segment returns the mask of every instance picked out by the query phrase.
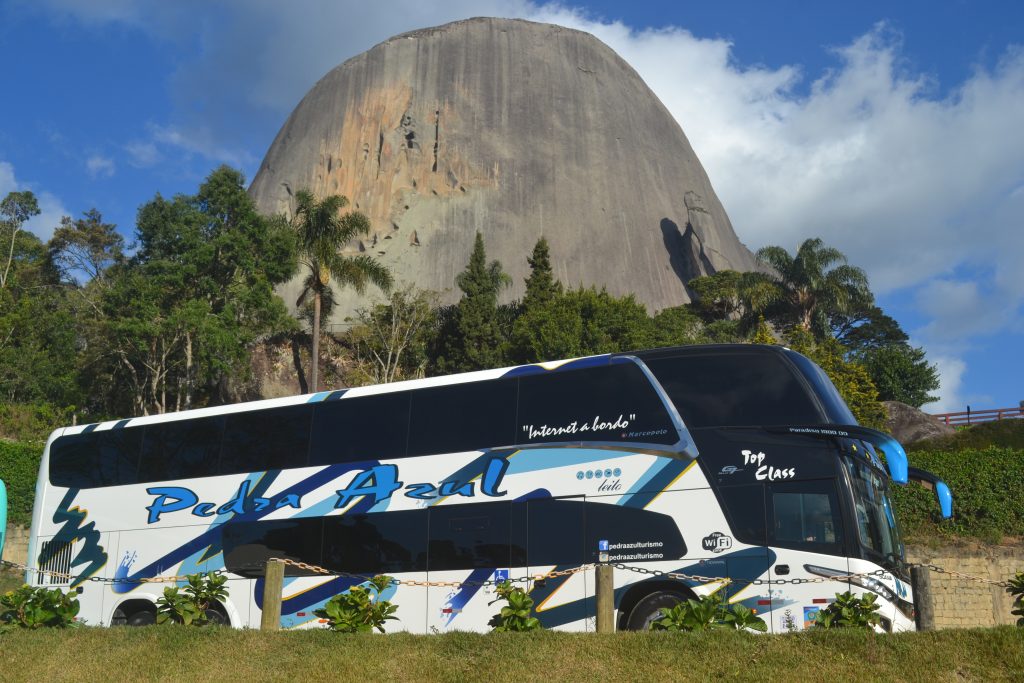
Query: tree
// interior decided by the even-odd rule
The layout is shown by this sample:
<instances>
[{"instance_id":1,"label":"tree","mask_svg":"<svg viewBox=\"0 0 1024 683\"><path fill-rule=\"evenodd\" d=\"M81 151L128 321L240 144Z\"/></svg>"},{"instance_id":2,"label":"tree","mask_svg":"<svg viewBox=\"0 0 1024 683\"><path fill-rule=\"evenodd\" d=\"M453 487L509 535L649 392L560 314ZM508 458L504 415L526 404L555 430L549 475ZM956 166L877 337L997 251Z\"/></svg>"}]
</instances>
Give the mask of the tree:
<instances>
[{"instance_id":1,"label":"tree","mask_svg":"<svg viewBox=\"0 0 1024 683\"><path fill-rule=\"evenodd\" d=\"M866 275L861 269L847 264L845 256L836 249L825 246L820 238L804 240L793 257L782 247L768 246L759 250L756 255L761 263L771 267L774 272L768 275L774 290L766 299L766 316L780 327L795 325L813 334L820 339L830 336L828 322L830 316L850 312L870 301L871 296Z\"/></svg>"},{"instance_id":2,"label":"tree","mask_svg":"<svg viewBox=\"0 0 1024 683\"><path fill-rule=\"evenodd\" d=\"M562 284L554 278L550 261L549 246L545 238L541 237L537 242L528 261L531 271L525 282L526 286L526 292L521 303L524 311L547 304L555 297L562 294L563 290Z\"/></svg>"},{"instance_id":3,"label":"tree","mask_svg":"<svg viewBox=\"0 0 1024 683\"><path fill-rule=\"evenodd\" d=\"M15 252L18 235L25 222L32 217L41 214L34 194L30 191L10 192L0 203L0 245L6 248L7 254L0 270L0 289L6 288L15 256Z\"/></svg>"},{"instance_id":4,"label":"tree","mask_svg":"<svg viewBox=\"0 0 1024 683\"><path fill-rule=\"evenodd\" d=\"M152 413L189 408L199 404L238 400L249 378L251 350L260 339L295 327L282 301L273 292L273 286L289 278L296 268L294 235L283 219L268 219L257 212L244 187L244 176L235 170L224 166L211 172L195 195L180 195L168 200L158 195L139 209L136 230L138 249L132 258L104 270L105 284L99 299L100 318L96 325L96 341L84 352L83 374L97 396L104 396L103 409L110 412Z\"/></svg>"},{"instance_id":5,"label":"tree","mask_svg":"<svg viewBox=\"0 0 1024 683\"><path fill-rule=\"evenodd\" d=\"M897 321L886 314L876 304L865 307L861 307L849 313L835 315L829 320L833 336L852 353L856 354L896 345L907 345L909 338Z\"/></svg>"},{"instance_id":6,"label":"tree","mask_svg":"<svg viewBox=\"0 0 1024 683\"><path fill-rule=\"evenodd\" d=\"M477 231L472 253L466 269L457 275L456 284L463 293L457 305L443 316L436 347L438 352L437 365L442 372L458 372L482 369L500 366L506 358L506 338L499 315L498 296L500 291L511 283L510 277L504 272L500 263L496 260L488 263L482 235Z\"/></svg>"},{"instance_id":7,"label":"tree","mask_svg":"<svg viewBox=\"0 0 1024 683\"><path fill-rule=\"evenodd\" d=\"M320 321L324 293L330 291L332 276L336 285L353 287L357 293L362 294L368 281L386 292L390 290L392 277L386 268L368 255L344 256L338 252L356 236L368 234L370 226L367 217L359 212L339 213L349 203L346 197L332 194L319 201L307 190L301 190L296 194L297 206L292 224L296 234L299 259L308 272L299 301L300 306L308 295L313 297L311 391L318 391Z\"/></svg>"},{"instance_id":8,"label":"tree","mask_svg":"<svg viewBox=\"0 0 1024 683\"><path fill-rule=\"evenodd\" d=\"M928 363L923 349L910 347L906 344L895 344L869 350L863 354L862 361L878 390L880 400L902 402L917 408L939 398L928 394L940 387L937 367Z\"/></svg>"},{"instance_id":9,"label":"tree","mask_svg":"<svg viewBox=\"0 0 1024 683\"><path fill-rule=\"evenodd\" d=\"M434 316L433 308L437 294L408 286L392 292L387 303L357 310L356 317L360 324L349 331L347 340L355 352L361 383L387 383L402 379L423 376L427 362L426 350L428 327Z\"/></svg>"},{"instance_id":10,"label":"tree","mask_svg":"<svg viewBox=\"0 0 1024 683\"><path fill-rule=\"evenodd\" d=\"M62 218L61 223L48 244L48 250L51 259L65 280L79 286L85 282L98 282L102 281L108 268L123 261L124 239L116 231L116 225L104 223L100 212L94 208L85 212L82 218L73 220L69 217Z\"/></svg>"}]
</instances>

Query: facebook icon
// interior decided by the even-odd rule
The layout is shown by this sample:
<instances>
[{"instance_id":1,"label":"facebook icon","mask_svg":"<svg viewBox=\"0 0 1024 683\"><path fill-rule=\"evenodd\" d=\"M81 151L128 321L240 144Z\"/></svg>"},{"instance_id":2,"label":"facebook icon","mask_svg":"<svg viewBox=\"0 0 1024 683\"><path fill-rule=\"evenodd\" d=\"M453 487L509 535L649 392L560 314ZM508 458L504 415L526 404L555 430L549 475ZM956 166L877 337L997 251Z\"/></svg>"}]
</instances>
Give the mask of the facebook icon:
<instances>
[{"instance_id":1,"label":"facebook icon","mask_svg":"<svg viewBox=\"0 0 1024 683\"><path fill-rule=\"evenodd\" d=\"M608 551L609 547L609 543L608 540L599 540L598 547L599 545L599 551Z\"/></svg>"}]
</instances>

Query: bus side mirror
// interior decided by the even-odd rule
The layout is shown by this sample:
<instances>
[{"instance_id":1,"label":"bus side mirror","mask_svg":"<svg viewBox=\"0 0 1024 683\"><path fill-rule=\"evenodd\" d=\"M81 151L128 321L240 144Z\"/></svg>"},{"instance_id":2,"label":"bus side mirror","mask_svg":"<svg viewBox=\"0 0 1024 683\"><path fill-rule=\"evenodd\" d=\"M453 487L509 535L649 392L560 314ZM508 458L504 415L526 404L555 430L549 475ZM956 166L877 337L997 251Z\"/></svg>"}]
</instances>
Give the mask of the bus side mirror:
<instances>
[{"instance_id":1,"label":"bus side mirror","mask_svg":"<svg viewBox=\"0 0 1024 683\"><path fill-rule=\"evenodd\" d=\"M952 494L947 484L934 474L918 468L909 467L908 472L909 480L917 482L934 492L943 518L948 519L952 517L952 513L953 499Z\"/></svg>"}]
</instances>

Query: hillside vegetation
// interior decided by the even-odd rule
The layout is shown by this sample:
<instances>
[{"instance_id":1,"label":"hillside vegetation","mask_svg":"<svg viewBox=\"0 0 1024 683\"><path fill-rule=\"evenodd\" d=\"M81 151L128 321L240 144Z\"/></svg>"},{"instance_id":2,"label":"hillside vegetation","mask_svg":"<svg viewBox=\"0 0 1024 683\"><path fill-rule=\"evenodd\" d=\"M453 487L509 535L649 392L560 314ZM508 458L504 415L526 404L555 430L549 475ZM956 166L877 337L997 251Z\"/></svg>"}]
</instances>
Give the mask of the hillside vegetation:
<instances>
[{"instance_id":1,"label":"hillside vegetation","mask_svg":"<svg viewBox=\"0 0 1024 683\"><path fill-rule=\"evenodd\" d=\"M114 677L130 680L190 681L335 680L496 681L571 681L770 680L999 681L1018 680L1024 665L1024 630L1008 627L881 636L865 632L812 632L782 636L759 636L737 632L578 634L546 632L531 634L480 634L456 633L429 636L393 635L342 636L324 631L270 632L170 627L20 631L1 636L0 667L6 681L108 680Z\"/></svg>"},{"instance_id":2,"label":"hillside vegetation","mask_svg":"<svg viewBox=\"0 0 1024 683\"><path fill-rule=\"evenodd\" d=\"M983 449L991 446L1021 450L1024 450L1024 419L1006 419L997 421L982 423L959 429L951 435L924 440L908 445L907 451L959 451L969 449Z\"/></svg>"}]
</instances>

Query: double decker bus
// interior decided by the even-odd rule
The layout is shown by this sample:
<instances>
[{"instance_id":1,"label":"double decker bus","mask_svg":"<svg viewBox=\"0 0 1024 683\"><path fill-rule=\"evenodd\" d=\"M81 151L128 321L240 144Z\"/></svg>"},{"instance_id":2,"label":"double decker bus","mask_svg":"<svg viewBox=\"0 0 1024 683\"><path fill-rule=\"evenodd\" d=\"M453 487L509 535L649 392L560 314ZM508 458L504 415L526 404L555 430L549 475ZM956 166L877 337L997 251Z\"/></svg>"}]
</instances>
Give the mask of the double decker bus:
<instances>
[{"instance_id":1,"label":"double decker bus","mask_svg":"<svg viewBox=\"0 0 1024 683\"><path fill-rule=\"evenodd\" d=\"M913 605L898 526L889 497L890 484L917 478L932 485L947 516L952 512L948 487L927 473L909 469L904 451L892 437L859 426L826 375L806 357L780 346L712 345L612 354L69 427L53 432L41 460L29 547L29 582L79 589L82 619L93 625L152 624L164 583L140 580L218 570L228 573L229 599L211 608L211 619L243 628L260 624L264 569L269 558L285 558L329 569L330 577L287 566L282 608L283 627L318 626L314 612L331 597L380 573L400 579L381 595L399 606L391 629L425 633L485 629L495 610L493 582L581 567L599 559L628 567L706 577L702 580L674 580L619 568L614 573L618 629L646 629L665 605L714 592L756 610L776 633L804 628L835 593L848 590L878 594L885 631L913 629ZM579 571L530 583L537 618L549 629L591 630L595 612L593 572ZM409 580L460 584L456 587L410 585Z\"/></svg>"}]
</instances>

